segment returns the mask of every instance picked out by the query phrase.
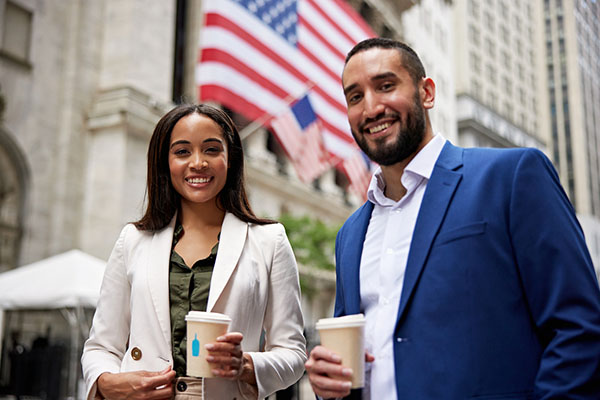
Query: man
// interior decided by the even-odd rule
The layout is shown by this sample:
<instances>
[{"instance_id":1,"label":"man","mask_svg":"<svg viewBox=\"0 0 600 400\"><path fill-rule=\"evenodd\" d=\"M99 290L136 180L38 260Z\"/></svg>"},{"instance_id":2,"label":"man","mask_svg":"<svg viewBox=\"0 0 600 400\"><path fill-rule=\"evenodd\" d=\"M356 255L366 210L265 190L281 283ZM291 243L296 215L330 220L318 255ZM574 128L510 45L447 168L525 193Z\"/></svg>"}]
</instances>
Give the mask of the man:
<instances>
[{"instance_id":1,"label":"man","mask_svg":"<svg viewBox=\"0 0 600 400\"><path fill-rule=\"evenodd\" d=\"M325 399L338 397L415 400L426 399L600 399L600 292L580 225L549 160L540 151L532 149L465 149L454 146L433 132L427 111L434 107L435 87L414 51L402 43L379 38L363 41L348 53L342 78L351 129L360 148L380 167L371 181L367 202L348 219L338 234L336 245L337 282L335 316L365 313L367 357L366 388L349 392L351 371L341 367L339 357L319 345L312 351L306 366L314 392Z\"/></svg>"}]
</instances>

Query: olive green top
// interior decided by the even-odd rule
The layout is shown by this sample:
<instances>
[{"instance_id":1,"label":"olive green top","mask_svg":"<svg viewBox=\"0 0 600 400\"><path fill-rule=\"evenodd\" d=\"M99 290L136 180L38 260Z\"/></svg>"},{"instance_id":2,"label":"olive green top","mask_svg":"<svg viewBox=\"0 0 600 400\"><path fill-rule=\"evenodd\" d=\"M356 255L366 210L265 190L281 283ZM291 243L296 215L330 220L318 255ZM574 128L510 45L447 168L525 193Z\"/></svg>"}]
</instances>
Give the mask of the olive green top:
<instances>
[{"instance_id":1,"label":"olive green top","mask_svg":"<svg viewBox=\"0 0 600 400\"><path fill-rule=\"evenodd\" d=\"M211 253L207 258L196 261L191 268L187 266L184 260L175 250L175 246L183 233L183 226L177 221L173 236L172 250L169 269L170 310L172 346L175 372L177 376L186 376L186 324L185 317L189 311L206 311L211 278L216 258L218 243L212 248Z\"/></svg>"}]
</instances>

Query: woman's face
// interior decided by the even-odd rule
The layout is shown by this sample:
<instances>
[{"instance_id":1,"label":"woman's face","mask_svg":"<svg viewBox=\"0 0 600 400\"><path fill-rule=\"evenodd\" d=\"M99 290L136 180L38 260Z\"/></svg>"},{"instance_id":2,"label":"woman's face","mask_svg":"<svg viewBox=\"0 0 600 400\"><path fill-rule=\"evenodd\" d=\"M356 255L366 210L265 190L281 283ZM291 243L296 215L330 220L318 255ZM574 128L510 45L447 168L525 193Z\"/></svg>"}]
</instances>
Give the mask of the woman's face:
<instances>
[{"instance_id":1,"label":"woman's face","mask_svg":"<svg viewBox=\"0 0 600 400\"><path fill-rule=\"evenodd\" d=\"M227 145L220 126L210 118L200 114L192 113L180 119L175 125L171 134L169 153L168 159L171 181L174 188L181 196L181 201L193 204L216 201L217 196L226 184L228 164Z\"/></svg>"}]
</instances>

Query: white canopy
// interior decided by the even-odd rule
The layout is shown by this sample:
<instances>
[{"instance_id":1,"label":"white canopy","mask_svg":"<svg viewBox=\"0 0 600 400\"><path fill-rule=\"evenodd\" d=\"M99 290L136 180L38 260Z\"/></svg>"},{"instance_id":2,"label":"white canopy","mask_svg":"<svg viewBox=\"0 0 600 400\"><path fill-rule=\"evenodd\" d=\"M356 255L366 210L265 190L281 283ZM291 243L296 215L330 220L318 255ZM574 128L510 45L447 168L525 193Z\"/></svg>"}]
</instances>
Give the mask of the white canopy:
<instances>
[{"instance_id":1,"label":"white canopy","mask_svg":"<svg viewBox=\"0 0 600 400\"><path fill-rule=\"evenodd\" d=\"M21 309L52 309L78 306L95 308L98 298L106 262L79 250L74 249L0 274L0 309L10 310Z\"/></svg>"}]
</instances>

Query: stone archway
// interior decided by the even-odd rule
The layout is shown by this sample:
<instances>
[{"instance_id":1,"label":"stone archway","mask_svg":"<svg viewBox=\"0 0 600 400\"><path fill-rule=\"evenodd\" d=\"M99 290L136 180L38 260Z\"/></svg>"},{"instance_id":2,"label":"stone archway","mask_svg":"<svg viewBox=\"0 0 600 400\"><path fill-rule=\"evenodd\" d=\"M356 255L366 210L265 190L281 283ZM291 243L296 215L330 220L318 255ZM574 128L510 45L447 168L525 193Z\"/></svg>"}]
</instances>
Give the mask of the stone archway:
<instances>
[{"instance_id":1,"label":"stone archway","mask_svg":"<svg viewBox=\"0 0 600 400\"><path fill-rule=\"evenodd\" d=\"M17 267L23 229L24 212L26 201L26 195L29 177L28 169L22 151L7 132L0 125L0 272Z\"/></svg>"}]
</instances>

